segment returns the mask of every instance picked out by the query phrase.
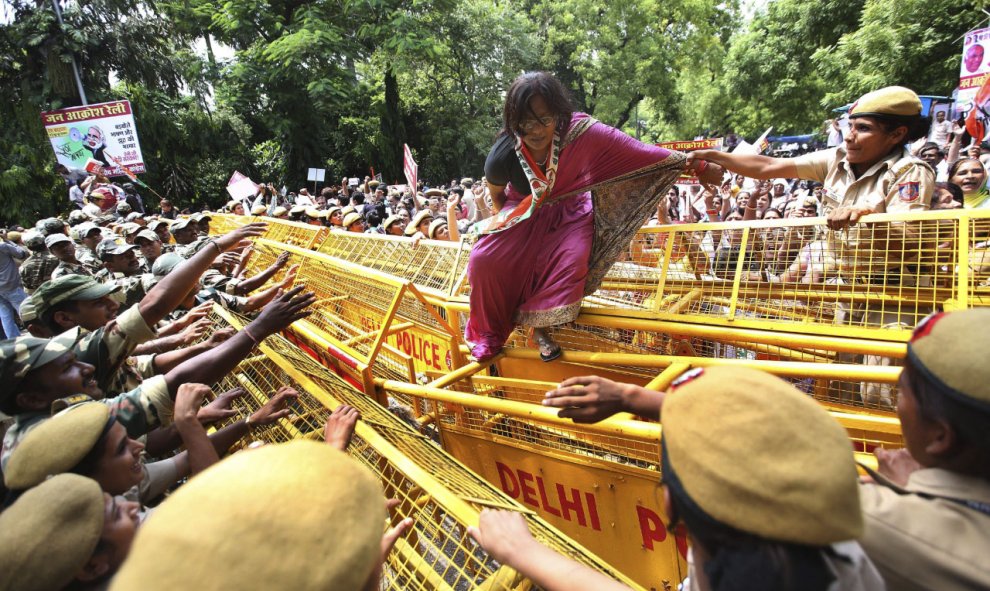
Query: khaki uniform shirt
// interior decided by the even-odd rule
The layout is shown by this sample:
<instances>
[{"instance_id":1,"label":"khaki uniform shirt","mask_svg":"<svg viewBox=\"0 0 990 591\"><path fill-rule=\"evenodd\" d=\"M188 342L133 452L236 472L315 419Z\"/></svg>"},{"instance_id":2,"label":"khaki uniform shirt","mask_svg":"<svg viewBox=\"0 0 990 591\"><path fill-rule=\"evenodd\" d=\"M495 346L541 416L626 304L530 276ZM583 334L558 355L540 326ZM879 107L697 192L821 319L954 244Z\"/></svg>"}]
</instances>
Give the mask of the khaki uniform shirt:
<instances>
[{"instance_id":1,"label":"khaki uniform shirt","mask_svg":"<svg viewBox=\"0 0 990 591\"><path fill-rule=\"evenodd\" d=\"M856 205L880 213L900 213L925 211L929 209L934 189L935 176L933 170L924 162L911 156L907 149L893 153L873 166L857 178L847 160L844 146L798 156L793 159L800 178L824 183L821 215L826 216L839 207ZM904 236L912 231L902 223L891 223L872 226L861 224L850 226L840 232L829 232L829 241L834 252L833 270L851 274L882 274L886 270L917 258L918 252L925 249L915 237L914 242Z\"/></svg>"},{"instance_id":2,"label":"khaki uniform shirt","mask_svg":"<svg viewBox=\"0 0 990 591\"><path fill-rule=\"evenodd\" d=\"M860 495L864 515L865 531L860 543L884 577L889 590L936 590L990 589L990 516L946 498L974 501L990 508L990 482L940 469L928 468L914 471L904 489L890 483L860 484ZM925 498L918 493L942 498Z\"/></svg>"}]
</instances>

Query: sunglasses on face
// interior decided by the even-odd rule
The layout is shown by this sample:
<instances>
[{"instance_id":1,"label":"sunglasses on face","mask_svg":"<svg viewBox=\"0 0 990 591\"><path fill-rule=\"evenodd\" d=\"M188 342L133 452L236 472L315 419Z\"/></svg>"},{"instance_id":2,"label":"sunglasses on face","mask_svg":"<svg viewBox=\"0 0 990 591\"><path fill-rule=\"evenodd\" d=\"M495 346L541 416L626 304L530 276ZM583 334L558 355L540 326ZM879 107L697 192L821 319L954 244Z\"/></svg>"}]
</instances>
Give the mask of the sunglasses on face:
<instances>
[{"instance_id":1,"label":"sunglasses on face","mask_svg":"<svg viewBox=\"0 0 990 591\"><path fill-rule=\"evenodd\" d=\"M528 133L534 130L539 126L545 127L549 127L556 122L556 118L551 116L546 116L533 121L532 119L521 121L518 126L518 129L524 133Z\"/></svg>"}]
</instances>

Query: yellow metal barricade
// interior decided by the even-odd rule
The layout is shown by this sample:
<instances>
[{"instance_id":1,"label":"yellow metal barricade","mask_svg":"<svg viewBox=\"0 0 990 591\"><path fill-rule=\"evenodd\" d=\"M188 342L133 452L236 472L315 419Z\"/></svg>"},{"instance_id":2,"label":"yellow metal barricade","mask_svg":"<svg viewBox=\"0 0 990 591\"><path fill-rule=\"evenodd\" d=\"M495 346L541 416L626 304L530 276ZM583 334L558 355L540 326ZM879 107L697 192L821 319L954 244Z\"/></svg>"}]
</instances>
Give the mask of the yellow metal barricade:
<instances>
[{"instance_id":1,"label":"yellow metal barricade","mask_svg":"<svg viewBox=\"0 0 990 591\"><path fill-rule=\"evenodd\" d=\"M394 522L407 516L414 519L414 526L398 543L386 561L383 589L466 589L517 590L534 588L532 583L500 566L470 540L465 529L477 523L479 512L486 507L503 508L523 512L535 536L550 547L636 589L641 587L484 481L415 430L309 358L284 337L274 336L264 340L254 356L245 359L231 375L215 387L216 392L243 386L249 393L234 404L246 414L254 410L283 385L292 385L302 394L292 406L293 415L261 431L252 432L251 439L270 444L301 437L321 439L325 422L333 408L344 403L354 405L362 414L348 452L380 477L387 496L401 501L393 511ZM212 316L215 324L242 328L242 320L216 307Z\"/></svg>"}]
</instances>

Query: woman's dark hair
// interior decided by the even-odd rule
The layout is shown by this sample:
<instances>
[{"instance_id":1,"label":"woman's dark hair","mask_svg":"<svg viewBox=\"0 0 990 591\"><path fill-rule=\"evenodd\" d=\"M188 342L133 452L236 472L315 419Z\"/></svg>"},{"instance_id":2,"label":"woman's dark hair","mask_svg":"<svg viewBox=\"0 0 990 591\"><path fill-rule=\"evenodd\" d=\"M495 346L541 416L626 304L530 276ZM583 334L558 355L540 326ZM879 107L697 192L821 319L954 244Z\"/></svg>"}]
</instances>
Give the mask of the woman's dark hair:
<instances>
[{"instance_id":1,"label":"woman's dark hair","mask_svg":"<svg viewBox=\"0 0 990 591\"><path fill-rule=\"evenodd\" d=\"M767 207L763 212L759 214L761 219L765 219L767 214L771 212L771 211L777 214L781 219L784 217L782 212L778 209L770 207Z\"/></svg>"},{"instance_id":2,"label":"woman's dark hair","mask_svg":"<svg viewBox=\"0 0 990 591\"><path fill-rule=\"evenodd\" d=\"M568 92L556 77L544 71L525 72L516 78L511 85L507 93L503 111L503 127L499 134L511 136L516 133L518 126L526 118L537 118L530 105L530 100L537 96L542 97L547 106L557 119L557 129L561 130L569 124L574 108Z\"/></svg>"},{"instance_id":3,"label":"woman's dark hair","mask_svg":"<svg viewBox=\"0 0 990 591\"><path fill-rule=\"evenodd\" d=\"M742 591L754 588L754 583L759 582L758 588L768 591L826 591L835 580L822 555L828 548L817 547L771 540L733 528L714 519L693 501L684 489L671 466L664 449L662 455L663 482L669 492L672 509L672 520L679 519L697 542L704 548L709 557L704 566L712 591Z\"/></svg>"},{"instance_id":4,"label":"woman's dark hair","mask_svg":"<svg viewBox=\"0 0 990 591\"><path fill-rule=\"evenodd\" d=\"M949 167L948 172L948 176L950 179L956 175L958 171L962 164L972 161L978 163L983 166L982 162L975 158L964 157L957 160L952 163Z\"/></svg>"},{"instance_id":5,"label":"woman's dark hair","mask_svg":"<svg viewBox=\"0 0 990 591\"><path fill-rule=\"evenodd\" d=\"M980 466L981 470L979 477L990 480L990 414L965 404L944 391L942 387L928 378L914 366L909 357L904 362L904 378L917 402L918 411L921 418L927 421L946 421L954 432L960 445L972 448L976 457L981 460L973 462L973 466Z\"/></svg>"},{"instance_id":6,"label":"woman's dark hair","mask_svg":"<svg viewBox=\"0 0 990 591\"><path fill-rule=\"evenodd\" d=\"M963 205L964 201L964 194L960 186L951 182L937 182L935 185L936 190L941 189L948 191L952 195L953 201ZM937 193L933 193L933 205L937 198Z\"/></svg>"},{"instance_id":7,"label":"woman's dark hair","mask_svg":"<svg viewBox=\"0 0 990 591\"><path fill-rule=\"evenodd\" d=\"M905 143L912 142L927 136L931 125L931 117L914 116L872 115L870 117L876 120L887 133L891 133L900 127L907 127L907 133L905 137Z\"/></svg>"}]
</instances>

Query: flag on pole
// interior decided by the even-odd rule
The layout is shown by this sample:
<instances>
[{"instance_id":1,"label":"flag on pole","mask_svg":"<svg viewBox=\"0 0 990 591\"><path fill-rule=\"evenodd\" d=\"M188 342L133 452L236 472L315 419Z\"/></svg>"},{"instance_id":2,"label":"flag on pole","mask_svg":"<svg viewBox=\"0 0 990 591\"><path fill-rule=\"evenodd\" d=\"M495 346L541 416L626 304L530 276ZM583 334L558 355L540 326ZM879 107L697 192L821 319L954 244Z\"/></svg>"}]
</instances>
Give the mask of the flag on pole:
<instances>
[{"instance_id":1,"label":"flag on pole","mask_svg":"<svg viewBox=\"0 0 990 591\"><path fill-rule=\"evenodd\" d=\"M415 195L418 187L417 181L418 167L414 160L410 149L408 145L404 143L403 168L406 180L411 188L413 195Z\"/></svg>"}]
</instances>

